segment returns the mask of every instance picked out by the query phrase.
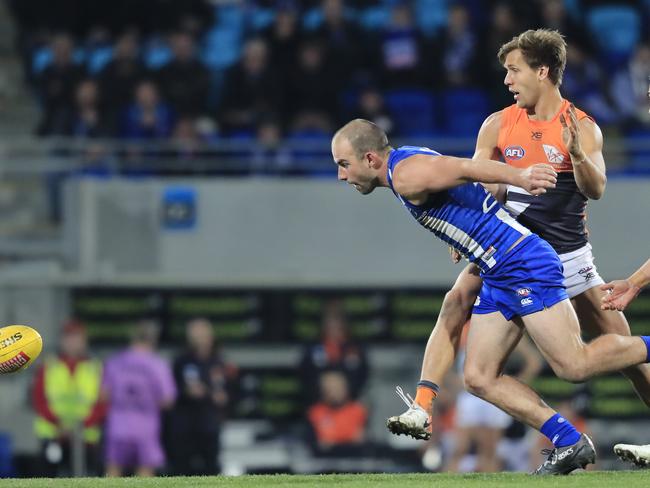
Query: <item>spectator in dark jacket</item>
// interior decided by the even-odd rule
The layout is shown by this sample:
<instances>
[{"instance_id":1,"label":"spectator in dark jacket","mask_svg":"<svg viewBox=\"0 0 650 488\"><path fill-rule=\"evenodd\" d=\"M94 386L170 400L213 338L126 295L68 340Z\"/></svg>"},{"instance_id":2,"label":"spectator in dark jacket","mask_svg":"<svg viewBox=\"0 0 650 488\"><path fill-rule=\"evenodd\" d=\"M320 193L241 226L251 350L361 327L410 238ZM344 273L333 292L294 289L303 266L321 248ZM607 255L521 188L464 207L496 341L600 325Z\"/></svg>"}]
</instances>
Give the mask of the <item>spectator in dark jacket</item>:
<instances>
[{"instance_id":1,"label":"spectator in dark jacket","mask_svg":"<svg viewBox=\"0 0 650 488\"><path fill-rule=\"evenodd\" d=\"M37 130L39 135L49 135L62 132L62 127L70 116L71 107L73 106L74 90L78 82L83 76L83 70L73 63L72 54L74 45L72 40L67 34L58 34L51 40L51 47L53 54L53 63L45 69L38 80L38 89L43 109L43 117Z\"/></svg>"},{"instance_id":2,"label":"spectator in dark jacket","mask_svg":"<svg viewBox=\"0 0 650 488\"><path fill-rule=\"evenodd\" d=\"M174 474L183 475L210 475L219 473L219 437L221 425L229 400L228 385L234 374L234 368L227 366L216 345L212 325L207 319L196 319L188 322L186 329L188 350L175 359L173 369L179 395L173 415L171 433L173 437L171 448Z\"/></svg>"},{"instance_id":3,"label":"spectator in dark jacket","mask_svg":"<svg viewBox=\"0 0 650 488\"><path fill-rule=\"evenodd\" d=\"M145 78L146 70L139 56L139 45L137 35L131 31L121 35L115 44L113 58L99 74L99 79L103 101L107 110L107 116L115 122L118 116L132 101L135 88L138 82Z\"/></svg>"},{"instance_id":4,"label":"spectator in dark jacket","mask_svg":"<svg viewBox=\"0 0 650 488\"><path fill-rule=\"evenodd\" d=\"M277 72L270 64L267 43L261 39L252 39L245 44L242 59L227 74L220 120L223 130L227 133L246 133L253 136L256 128L261 117L269 113L278 113L277 108L282 107L280 80Z\"/></svg>"},{"instance_id":5,"label":"spectator in dark jacket","mask_svg":"<svg viewBox=\"0 0 650 488\"><path fill-rule=\"evenodd\" d=\"M197 116L204 112L209 88L209 74L207 70L196 57L196 49L193 38L188 34L181 31L172 35L171 44L173 55L172 60L159 70L158 77L160 86L164 97L179 116Z\"/></svg>"}]
</instances>

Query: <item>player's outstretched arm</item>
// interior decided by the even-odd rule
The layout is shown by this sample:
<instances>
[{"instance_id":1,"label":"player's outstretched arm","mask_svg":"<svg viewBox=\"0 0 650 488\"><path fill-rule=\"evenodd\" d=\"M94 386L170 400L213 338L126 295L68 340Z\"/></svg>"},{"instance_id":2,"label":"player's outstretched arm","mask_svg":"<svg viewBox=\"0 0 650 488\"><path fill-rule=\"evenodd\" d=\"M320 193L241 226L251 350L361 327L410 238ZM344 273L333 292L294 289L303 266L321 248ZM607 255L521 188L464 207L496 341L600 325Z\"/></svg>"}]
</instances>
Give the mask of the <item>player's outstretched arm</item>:
<instances>
[{"instance_id":1,"label":"player's outstretched arm","mask_svg":"<svg viewBox=\"0 0 650 488\"><path fill-rule=\"evenodd\" d=\"M601 307L604 310L617 310L622 311L633 301L643 288L650 283L650 258L641 267L625 280L617 280L601 285L600 289L609 292L603 296Z\"/></svg>"},{"instance_id":2,"label":"player's outstretched arm","mask_svg":"<svg viewBox=\"0 0 650 488\"><path fill-rule=\"evenodd\" d=\"M495 183L511 184L525 189L533 195L539 195L545 193L547 189L555 187L557 179L557 174L550 164L537 164L524 169L515 168L489 159L470 159L447 156L434 156L422 154L417 154L406 159L393 171L393 187L399 194L408 199L414 201L421 199L427 194L441 191L470 182Z\"/></svg>"}]
</instances>

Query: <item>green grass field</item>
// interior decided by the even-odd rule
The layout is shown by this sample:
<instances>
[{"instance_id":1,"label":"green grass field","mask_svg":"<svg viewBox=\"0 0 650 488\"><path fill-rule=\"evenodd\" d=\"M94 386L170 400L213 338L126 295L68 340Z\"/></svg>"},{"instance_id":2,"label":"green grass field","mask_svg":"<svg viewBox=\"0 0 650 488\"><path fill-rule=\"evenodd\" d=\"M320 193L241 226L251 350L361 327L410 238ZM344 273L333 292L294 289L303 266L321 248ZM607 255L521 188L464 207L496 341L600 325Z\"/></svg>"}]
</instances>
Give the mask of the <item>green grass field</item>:
<instances>
[{"instance_id":1,"label":"green grass field","mask_svg":"<svg viewBox=\"0 0 650 488\"><path fill-rule=\"evenodd\" d=\"M231 487L314 487L330 486L355 488L360 487L400 488L425 487L429 488L464 487L603 487L622 486L626 488L646 487L650 486L650 470L599 472L581 473L564 477L549 477L539 478L524 474L473 474L467 475L445 474L370 474L348 475L316 475L312 476L280 475L227 477L164 478L144 479L127 478L117 479L94 478L72 479L26 479L0 480L0 487L25 488L79 488L83 487L100 488L120 488L127 487L158 488Z\"/></svg>"}]
</instances>

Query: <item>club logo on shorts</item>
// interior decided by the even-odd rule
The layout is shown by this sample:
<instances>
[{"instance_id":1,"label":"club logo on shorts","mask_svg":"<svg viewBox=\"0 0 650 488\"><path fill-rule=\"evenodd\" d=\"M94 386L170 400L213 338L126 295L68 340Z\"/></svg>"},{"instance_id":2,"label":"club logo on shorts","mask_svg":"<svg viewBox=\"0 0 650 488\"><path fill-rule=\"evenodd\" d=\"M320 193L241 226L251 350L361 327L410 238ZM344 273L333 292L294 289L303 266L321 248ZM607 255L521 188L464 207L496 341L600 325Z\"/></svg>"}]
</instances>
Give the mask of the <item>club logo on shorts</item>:
<instances>
[{"instance_id":1,"label":"club logo on shorts","mask_svg":"<svg viewBox=\"0 0 650 488\"><path fill-rule=\"evenodd\" d=\"M504 151L504 157L511 160L518 160L524 157L526 151L520 146L508 146Z\"/></svg>"},{"instance_id":2,"label":"club logo on shorts","mask_svg":"<svg viewBox=\"0 0 650 488\"><path fill-rule=\"evenodd\" d=\"M529 288L521 288L516 291L516 292L518 296L523 297L527 297L533 291Z\"/></svg>"},{"instance_id":3,"label":"club logo on shorts","mask_svg":"<svg viewBox=\"0 0 650 488\"><path fill-rule=\"evenodd\" d=\"M595 272L591 271L593 270L593 266L588 266L579 270L578 273L580 275L585 279L585 283L591 280L596 276Z\"/></svg>"},{"instance_id":4,"label":"club logo on shorts","mask_svg":"<svg viewBox=\"0 0 650 488\"><path fill-rule=\"evenodd\" d=\"M520 303L521 303L522 306L527 306L532 304L533 303L533 299L529 297L525 298L523 298Z\"/></svg>"}]
</instances>

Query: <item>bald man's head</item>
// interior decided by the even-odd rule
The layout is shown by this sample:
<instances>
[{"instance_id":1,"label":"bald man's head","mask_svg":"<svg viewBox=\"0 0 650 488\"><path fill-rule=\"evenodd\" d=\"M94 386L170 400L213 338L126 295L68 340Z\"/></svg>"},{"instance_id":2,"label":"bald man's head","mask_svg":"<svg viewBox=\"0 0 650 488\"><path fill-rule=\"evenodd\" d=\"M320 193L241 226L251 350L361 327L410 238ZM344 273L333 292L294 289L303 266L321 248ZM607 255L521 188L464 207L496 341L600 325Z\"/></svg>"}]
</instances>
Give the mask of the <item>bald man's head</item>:
<instances>
[{"instance_id":1,"label":"bald man's head","mask_svg":"<svg viewBox=\"0 0 650 488\"><path fill-rule=\"evenodd\" d=\"M385 132L372 122L362 119L355 119L338 130L332 139L332 153L334 160L338 166L338 179L354 186L360 193L365 194L371 193L378 186L386 186L386 176L388 155L391 149Z\"/></svg>"},{"instance_id":2,"label":"bald man's head","mask_svg":"<svg viewBox=\"0 0 650 488\"><path fill-rule=\"evenodd\" d=\"M372 122L364 119L354 119L338 130L333 137L332 144L334 145L337 140L342 138L348 141L357 158L362 159L366 153L371 152L382 154L388 151L390 147L386 133L378 126Z\"/></svg>"}]
</instances>

